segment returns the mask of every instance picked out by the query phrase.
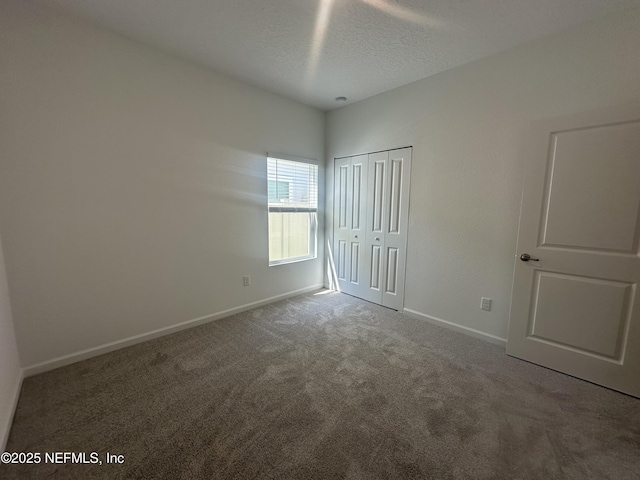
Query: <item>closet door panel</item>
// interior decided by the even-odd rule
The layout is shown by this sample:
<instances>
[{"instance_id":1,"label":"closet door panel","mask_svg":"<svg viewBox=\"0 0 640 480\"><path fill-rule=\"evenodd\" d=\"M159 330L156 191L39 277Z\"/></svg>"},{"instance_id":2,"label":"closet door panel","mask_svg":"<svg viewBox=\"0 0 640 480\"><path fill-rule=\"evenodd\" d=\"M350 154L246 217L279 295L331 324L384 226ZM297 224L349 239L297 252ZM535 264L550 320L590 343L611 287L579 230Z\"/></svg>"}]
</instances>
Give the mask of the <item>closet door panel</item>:
<instances>
[{"instance_id":1,"label":"closet door panel","mask_svg":"<svg viewBox=\"0 0 640 480\"><path fill-rule=\"evenodd\" d=\"M403 308L404 300L404 286L406 263L406 253L408 222L408 213L411 159L411 148L390 151L388 161L387 189L388 193L385 205L388 220L385 224L384 245L385 280L382 292L382 305L399 310Z\"/></svg>"},{"instance_id":2,"label":"closet door panel","mask_svg":"<svg viewBox=\"0 0 640 480\"><path fill-rule=\"evenodd\" d=\"M350 244L350 254L351 258L349 276L349 293L360 297L366 293L368 272L369 271L365 248L366 238L368 175L368 155L361 155L350 158L350 174L349 195L351 199L350 210L350 217L351 227L349 240Z\"/></svg>"},{"instance_id":3,"label":"closet door panel","mask_svg":"<svg viewBox=\"0 0 640 480\"><path fill-rule=\"evenodd\" d=\"M333 257L338 285L341 291L349 293L349 273L351 260L349 248L350 232L351 227L350 220L351 201L350 196L351 171L349 158L335 159L334 182L334 224Z\"/></svg>"},{"instance_id":4,"label":"closet door panel","mask_svg":"<svg viewBox=\"0 0 640 480\"><path fill-rule=\"evenodd\" d=\"M367 207L366 242L366 256L369 273L367 280L366 291L362 298L381 304L386 268L384 260L384 239L388 213L385 207L387 200L387 180L388 152L378 152L368 156L369 167L368 176Z\"/></svg>"}]
</instances>

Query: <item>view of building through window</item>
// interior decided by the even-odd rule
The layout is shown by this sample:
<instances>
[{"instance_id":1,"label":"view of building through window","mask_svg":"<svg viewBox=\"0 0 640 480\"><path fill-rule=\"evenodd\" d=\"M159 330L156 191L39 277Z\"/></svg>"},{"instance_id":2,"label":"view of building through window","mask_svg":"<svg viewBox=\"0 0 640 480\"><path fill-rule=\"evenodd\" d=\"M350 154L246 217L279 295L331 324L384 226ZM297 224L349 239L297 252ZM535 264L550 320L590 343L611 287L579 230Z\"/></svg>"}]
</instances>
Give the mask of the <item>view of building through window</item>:
<instances>
[{"instance_id":1,"label":"view of building through window","mask_svg":"<svg viewBox=\"0 0 640 480\"><path fill-rule=\"evenodd\" d=\"M267 163L268 192L269 232L269 264L274 265L307 259L316 258L316 244L318 197L318 166L308 161L280 158L269 156Z\"/></svg>"}]
</instances>

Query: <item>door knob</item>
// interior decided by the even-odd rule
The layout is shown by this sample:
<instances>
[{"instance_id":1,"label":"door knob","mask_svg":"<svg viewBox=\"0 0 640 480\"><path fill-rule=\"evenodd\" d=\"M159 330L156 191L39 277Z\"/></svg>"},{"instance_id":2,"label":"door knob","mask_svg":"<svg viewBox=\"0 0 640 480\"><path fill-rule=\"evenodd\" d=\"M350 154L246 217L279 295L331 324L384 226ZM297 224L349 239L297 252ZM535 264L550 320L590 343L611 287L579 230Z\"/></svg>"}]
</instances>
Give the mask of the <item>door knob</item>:
<instances>
[{"instance_id":1,"label":"door knob","mask_svg":"<svg viewBox=\"0 0 640 480\"><path fill-rule=\"evenodd\" d=\"M525 262L532 261L538 261L540 260L536 258L532 258L529 254L525 253L520 256L520 260Z\"/></svg>"},{"instance_id":2,"label":"door knob","mask_svg":"<svg viewBox=\"0 0 640 480\"><path fill-rule=\"evenodd\" d=\"M354 238L357 239L358 237L358 235L354 235Z\"/></svg>"},{"instance_id":3,"label":"door knob","mask_svg":"<svg viewBox=\"0 0 640 480\"><path fill-rule=\"evenodd\" d=\"M375 237L375 240L378 241L381 239L379 237Z\"/></svg>"}]
</instances>

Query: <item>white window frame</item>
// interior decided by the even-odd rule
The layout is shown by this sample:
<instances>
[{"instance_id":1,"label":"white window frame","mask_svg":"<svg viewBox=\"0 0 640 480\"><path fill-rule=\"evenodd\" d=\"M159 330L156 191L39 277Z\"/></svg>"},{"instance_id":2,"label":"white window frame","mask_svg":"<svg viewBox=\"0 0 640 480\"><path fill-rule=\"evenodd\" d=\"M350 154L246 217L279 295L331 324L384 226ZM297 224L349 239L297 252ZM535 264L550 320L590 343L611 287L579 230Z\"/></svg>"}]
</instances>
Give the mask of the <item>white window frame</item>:
<instances>
[{"instance_id":1,"label":"white window frame","mask_svg":"<svg viewBox=\"0 0 640 480\"><path fill-rule=\"evenodd\" d=\"M297 157L293 156L271 152L267 154L267 215L271 212L307 212L310 214L309 225L309 254L297 257L290 257L272 261L269 257L269 266L274 266L310 260L317 258L318 209L319 169L318 163L316 160ZM316 190L315 197L316 202L315 207L274 207L269 205L269 200L268 191L270 178L269 177L269 164L270 160L283 160L300 163L308 164L316 167L316 171L315 186ZM268 256L270 256L270 242L271 242L269 226L268 227L267 237L268 247ZM278 181L278 177L276 177L276 182Z\"/></svg>"}]
</instances>

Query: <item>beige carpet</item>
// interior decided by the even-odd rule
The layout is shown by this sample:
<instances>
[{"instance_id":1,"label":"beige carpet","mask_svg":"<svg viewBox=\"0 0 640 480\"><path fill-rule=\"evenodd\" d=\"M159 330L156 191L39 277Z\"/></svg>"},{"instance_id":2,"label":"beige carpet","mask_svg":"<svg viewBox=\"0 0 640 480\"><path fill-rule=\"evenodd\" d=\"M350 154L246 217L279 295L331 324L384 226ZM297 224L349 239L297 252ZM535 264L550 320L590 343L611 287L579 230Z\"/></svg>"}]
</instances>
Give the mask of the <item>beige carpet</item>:
<instances>
[{"instance_id":1,"label":"beige carpet","mask_svg":"<svg viewBox=\"0 0 640 480\"><path fill-rule=\"evenodd\" d=\"M8 451L38 452L44 457L39 465L1 465L0 479L58 478L367 479L423 478L428 479L640 479L640 400L508 357L499 347L416 320L346 295L322 292L288 300L26 379L8 445ZM124 464L44 463L45 452L86 452L88 462L93 451L103 463L107 452L124 455Z\"/></svg>"}]
</instances>

